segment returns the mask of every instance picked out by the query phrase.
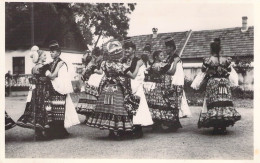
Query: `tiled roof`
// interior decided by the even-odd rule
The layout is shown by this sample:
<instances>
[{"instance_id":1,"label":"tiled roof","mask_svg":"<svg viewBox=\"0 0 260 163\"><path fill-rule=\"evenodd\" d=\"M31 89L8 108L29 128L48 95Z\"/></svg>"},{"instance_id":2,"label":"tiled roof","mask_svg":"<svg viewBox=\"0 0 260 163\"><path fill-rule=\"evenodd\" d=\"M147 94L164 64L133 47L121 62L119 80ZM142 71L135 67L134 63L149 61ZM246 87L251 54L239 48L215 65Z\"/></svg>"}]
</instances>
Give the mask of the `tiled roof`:
<instances>
[{"instance_id":1,"label":"tiled roof","mask_svg":"<svg viewBox=\"0 0 260 163\"><path fill-rule=\"evenodd\" d=\"M186 32L181 32L163 33L159 33L156 38L152 38L153 35L143 35L135 36L131 37L131 41L136 44L136 55L142 55L142 52L145 45L147 43L151 44L152 48L152 52L156 50L160 50L165 51L166 49L163 39L164 38L168 36L172 36L176 44L177 49L177 53L179 53L181 50L187 38L188 32L190 31L184 31ZM106 46L107 44L106 42L103 46L104 50L106 50ZM112 38L110 41L113 40Z\"/></svg>"},{"instance_id":2,"label":"tiled roof","mask_svg":"<svg viewBox=\"0 0 260 163\"><path fill-rule=\"evenodd\" d=\"M192 31L192 32L185 47L181 58L200 58L205 57L210 55L210 42L216 37L220 37L221 41L222 50L221 52L223 56L253 56L254 52L254 27L249 27L246 32L241 32L241 27L236 27L234 28L228 28L224 29L212 30ZM150 43L152 46L152 52L156 50L161 50L165 51L165 46L163 40L164 37L171 36L173 37L177 47L177 53L179 53L184 45L188 35L189 31L183 32L161 33L157 34L157 38L152 38L152 34L150 35L144 35L134 36L130 38L136 45L136 54L141 55L144 47L146 43ZM106 43L102 46L106 49Z\"/></svg>"},{"instance_id":3,"label":"tiled roof","mask_svg":"<svg viewBox=\"0 0 260 163\"><path fill-rule=\"evenodd\" d=\"M210 43L215 37L219 37L221 40L221 46L222 48L221 55L233 57L234 56L253 56L254 52L254 27L249 27L247 31L245 32L241 32L241 27L236 27L234 28L230 28L215 30L213 30L193 31L190 38L187 43L183 52L182 58L198 58L205 57L210 55Z\"/></svg>"},{"instance_id":4,"label":"tiled roof","mask_svg":"<svg viewBox=\"0 0 260 163\"><path fill-rule=\"evenodd\" d=\"M142 53L142 51L146 43L150 43L152 48L152 52L156 50L160 50L165 51L166 49L163 39L164 38L168 36L172 36L175 42L177 49L177 53L179 53L183 46L187 38L188 32L190 31L184 31L186 32L182 32L164 33L159 33L157 36L157 38L152 38L152 34L150 35L133 36L131 39L136 45L136 53L137 55L141 55Z\"/></svg>"}]
</instances>

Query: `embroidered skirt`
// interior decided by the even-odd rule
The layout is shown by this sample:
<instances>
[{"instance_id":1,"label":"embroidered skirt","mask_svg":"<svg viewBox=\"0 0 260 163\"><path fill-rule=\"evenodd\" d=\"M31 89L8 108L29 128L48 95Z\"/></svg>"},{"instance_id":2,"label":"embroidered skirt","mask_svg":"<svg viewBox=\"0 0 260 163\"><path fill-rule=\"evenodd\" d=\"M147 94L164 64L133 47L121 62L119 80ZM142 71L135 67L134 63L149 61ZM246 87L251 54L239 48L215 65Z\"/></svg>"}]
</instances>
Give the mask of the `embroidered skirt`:
<instances>
[{"instance_id":1,"label":"embroidered skirt","mask_svg":"<svg viewBox=\"0 0 260 163\"><path fill-rule=\"evenodd\" d=\"M98 94L98 92L97 87L91 86L88 84L86 84L84 92L82 92L79 98L78 105L77 103L76 110L78 114L80 114L88 116L92 113L94 112L96 105Z\"/></svg>"},{"instance_id":2,"label":"embroidered skirt","mask_svg":"<svg viewBox=\"0 0 260 163\"><path fill-rule=\"evenodd\" d=\"M174 126L181 129L181 125L179 119L179 111L181 106L181 102L183 91L183 86L169 86L166 90L164 83L156 83L155 88L145 92L145 93L147 100L148 105L152 113L152 118L154 122L160 122L165 124L166 125L170 126Z\"/></svg>"},{"instance_id":3,"label":"embroidered skirt","mask_svg":"<svg viewBox=\"0 0 260 163\"><path fill-rule=\"evenodd\" d=\"M104 86L102 91L97 101L96 108L92 115L88 118L87 123L88 126L94 127L102 129L106 129L116 131L122 130L123 131L130 131L133 129L133 125L131 117L124 106L124 96L121 87L115 84L108 84Z\"/></svg>"},{"instance_id":4,"label":"embroidered skirt","mask_svg":"<svg viewBox=\"0 0 260 163\"><path fill-rule=\"evenodd\" d=\"M201 111L199 120L198 125L199 128L204 127L225 127L232 126L236 123L235 122L241 119L241 115L237 112L233 105L232 97L231 93L230 84L229 80L225 78L210 78L207 84L206 91L205 99L206 97L207 110L205 111Z\"/></svg>"},{"instance_id":5,"label":"embroidered skirt","mask_svg":"<svg viewBox=\"0 0 260 163\"><path fill-rule=\"evenodd\" d=\"M49 122L48 122L51 117L48 113L47 109L46 109L49 105L48 103L50 94L49 89L50 91L50 84L47 79L47 78L42 77L41 80L34 80L34 84L36 84L36 88L32 90L32 94L31 101L26 103L26 107L24 113L18 120L16 124L21 127L34 129L34 127L39 128L37 129L43 130L47 127Z\"/></svg>"},{"instance_id":6,"label":"embroidered skirt","mask_svg":"<svg viewBox=\"0 0 260 163\"><path fill-rule=\"evenodd\" d=\"M62 95L57 92L52 88L51 83L49 83L42 81L37 81L36 86L36 88L32 90L32 96L31 101L26 103L26 107L24 113L18 120L16 124L21 127L33 129L34 129L35 126L37 129L45 130L45 129L50 127L49 123L56 121L64 121L65 117L65 103L66 95Z\"/></svg>"}]
</instances>

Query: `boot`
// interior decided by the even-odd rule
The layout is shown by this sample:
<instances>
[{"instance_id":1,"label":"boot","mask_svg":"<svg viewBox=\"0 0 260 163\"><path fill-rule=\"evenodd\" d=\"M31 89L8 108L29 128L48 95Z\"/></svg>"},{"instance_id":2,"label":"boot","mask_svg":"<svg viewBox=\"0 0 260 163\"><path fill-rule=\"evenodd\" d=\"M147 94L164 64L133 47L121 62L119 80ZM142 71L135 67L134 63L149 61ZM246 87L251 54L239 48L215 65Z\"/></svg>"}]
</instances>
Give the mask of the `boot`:
<instances>
[{"instance_id":1,"label":"boot","mask_svg":"<svg viewBox=\"0 0 260 163\"><path fill-rule=\"evenodd\" d=\"M143 137L142 125L141 127L141 125L137 125L134 127L133 136L133 137L137 139Z\"/></svg>"}]
</instances>

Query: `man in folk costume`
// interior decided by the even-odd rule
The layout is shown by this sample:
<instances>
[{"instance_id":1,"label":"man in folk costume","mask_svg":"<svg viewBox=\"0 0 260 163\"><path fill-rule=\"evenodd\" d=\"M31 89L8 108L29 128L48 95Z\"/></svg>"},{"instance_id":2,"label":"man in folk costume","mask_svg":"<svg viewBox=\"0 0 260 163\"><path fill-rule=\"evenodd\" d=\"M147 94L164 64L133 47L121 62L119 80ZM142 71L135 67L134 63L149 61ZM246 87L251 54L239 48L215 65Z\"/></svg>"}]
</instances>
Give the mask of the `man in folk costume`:
<instances>
[{"instance_id":1,"label":"man in folk costume","mask_svg":"<svg viewBox=\"0 0 260 163\"><path fill-rule=\"evenodd\" d=\"M193 117L192 116L192 115L189 107L187 101L184 89L184 79L185 77L182 62L180 58L181 54L176 54L176 48L175 43L172 37L166 37L165 40L166 52L168 55L169 56L167 60L168 63L177 63L176 64L172 64L170 70L165 74L168 74L172 76L171 80L171 84L174 86L179 87L178 91L179 90L182 89L182 93L178 94L179 95L176 100L178 100L175 102L179 103L175 106L178 106L179 110L179 118ZM177 102L180 97L181 101L181 103ZM172 60L175 60L175 62L174 61L172 62Z\"/></svg>"},{"instance_id":2,"label":"man in folk costume","mask_svg":"<svg viewBox=\"0 0 260 163\"><path fill-rule=\"evenodd\" d=\"M129 72L133 73L136 69L137 65L137 62L142 62L142 66L139 69L136 75L132 76L131 77L131 86L133 94L140 97L140 102L139 107L137 113L133 116L133 120L134 128L133 134L135 138L139 138L143 136L142 127L143 126L148 126L153 124L152 118L150 113L146 99L143 88L144 78L145 78L144 73L146 69L145 65L144 65L142 60L135 56L136 45L128 38L129 39L125 40L124 45L123 47L125 51L126 63L129 67L125 72L129 71Z\"/></svg>"},{"instance_id":3,"label":"man in folk costume","mask_svg":"<svg viewBox=\"0 0 260 163\"><path fill-rule=\"evenodd\" d=\"M70 95L73 91L70 75L68 72L68 67L66 63L61 59L60 60L61 50L57 41L51 41L49 45L50 53L53 60L54 61L50 63L50 71L46 71L45 75L51 79L52 87L50 91L50 103L51 107L52 120L50 124L50 135L54 138L62 138L68 136L69 134L65 128L68 128L72 126L80 123L78 116L73 103L71 99Z\"/></svg>"}]
</instances>

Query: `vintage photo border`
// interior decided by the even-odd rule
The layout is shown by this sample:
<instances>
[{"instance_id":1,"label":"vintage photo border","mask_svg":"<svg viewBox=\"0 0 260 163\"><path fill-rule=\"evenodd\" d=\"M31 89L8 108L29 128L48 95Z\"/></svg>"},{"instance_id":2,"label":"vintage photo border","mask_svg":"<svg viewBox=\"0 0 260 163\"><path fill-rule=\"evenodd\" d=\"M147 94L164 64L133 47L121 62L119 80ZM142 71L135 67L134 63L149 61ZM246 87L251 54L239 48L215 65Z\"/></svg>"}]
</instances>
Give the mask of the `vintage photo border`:
<instances>
[{"instance_id":1,"label":"vintage photo border","mask_svg":"<svg viewBox=\"0 0 260 163\"><path fill-rule=\"evenodd\" d=\"M130 0L119 0L107 1L98 0L94 1L86 0L71 0L53 1L49 0L41 1L34 0L29 2L86 2L84 3L91 2L134 2L138 3L142 2L147 3L164 3L168 2L173 3L209 3L254 3L254 25L255 29L254 33L254 68L256 73L254 75L254 137L254 160L238 160L234 161L230 160L220 160L223 162L255 162L260 161L260 111L258 107L260 106L260 75L256 72L260 72L260 64L258 64L260 61L260 28L259 30L260 22L260 0L197 0L193 1L189 0L160 0L159 2L154 0L148 2L144 0L138 0L134 1ZM5 100L4 91L4 83L5 65L5 31L5 23L3 23L5 19L5 11L4 7L5 5L5 1L0 1L0 18L2 23L0 25L0 34L1 38L0 45L1 52L0 65L3 65L0 69L1 80L0 85L1 92L0 97L1 97L0 104L1 108L0 119L0 162L8 162L12 163L21 162L29 163L38 162L69 162L86 163L86 161L97 162L131 162L135 161L141 162L146 161L151 163L160 161L167 162L185 162L204 161L208 162L208 160L158 160L140 159L142 160L126 159L115 160L109 159L110 160L104 159L100 160L96 159L90 159L92 160L84 159L5 159L5 142L4 117ZM22 2L27 1L14 0L10 0L6 2ZM209 160L212 162L219 162L219 160Z\"/></svg>"}]
</instances>

